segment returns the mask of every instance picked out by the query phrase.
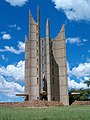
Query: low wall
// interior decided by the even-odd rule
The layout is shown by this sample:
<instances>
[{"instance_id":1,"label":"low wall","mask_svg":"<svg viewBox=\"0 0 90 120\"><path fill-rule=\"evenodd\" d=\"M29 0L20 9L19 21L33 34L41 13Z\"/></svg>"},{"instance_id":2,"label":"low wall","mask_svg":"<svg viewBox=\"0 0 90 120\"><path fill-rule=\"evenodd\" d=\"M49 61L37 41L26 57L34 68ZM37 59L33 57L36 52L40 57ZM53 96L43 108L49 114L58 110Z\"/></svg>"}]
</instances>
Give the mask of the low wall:
<instances>
[{"instance_id":1,"label":"low wall","mask_svg":"<svg viewBox=\"0 0 90 120\"><path fill-rule=\"evenodd\" d=\"M70 105L90 105L90 101L75 101Z\"/></svg>"},{"instance_id":2,"label":"low wall","mask_svg":"<svg viewBox=\"0 0 90 120\"><path fill-rule=\"evenodd\" d=\"M52 101L38 100L30 100L32 101L18 102L2 102L1 101L0 106L13 107L52 107L59 106L63 106L63 104L57 101Z\"/></svg>"}]
</instances>

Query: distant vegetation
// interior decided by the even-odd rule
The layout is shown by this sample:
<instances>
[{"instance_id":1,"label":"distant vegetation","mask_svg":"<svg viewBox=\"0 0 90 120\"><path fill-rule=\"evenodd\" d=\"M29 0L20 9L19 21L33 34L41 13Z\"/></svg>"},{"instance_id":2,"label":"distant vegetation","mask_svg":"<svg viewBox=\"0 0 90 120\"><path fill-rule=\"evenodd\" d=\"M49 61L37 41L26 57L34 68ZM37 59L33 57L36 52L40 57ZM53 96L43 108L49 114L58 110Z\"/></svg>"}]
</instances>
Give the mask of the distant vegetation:
<instances>
[{"instance_id":1,"label":"distant vegetation","mask_svg":"<svg viewBox=\"0 0 90 120\"><path fill-rule=\"evenodd\" d=\"M71 105L75 100L80 101L85 101L90 100L90 89L89 88L87 89L77 89L79 90L74 89L70 90L69 93L69 101ZM74 93L72 92L79 93L81 94L73 95L70 93Z\"/></svg>"},{"instance_id":2,"label":"distant vegetation","mask_svg":"<svg viewBox=\"0 0 90 120\"><path fill-rule=\"evenodd\" d=\"M0 107L0 120L90 120L90 106L64 106L62 107L45 108L12 108Z\"/></svg>"},{"instance_id":3,"label":"distant vegetation","mask_svg":"<svg viewBox=\"0 0 90 120\"><path fill-rule=\"evenodd\" d=\"M89 80L85 80L85 82L83 83L87 84L87 88L88 87L90 86L90 78Z\"/></svg>"},{"instance_id":4,"label":"distant vegetation","mask_svg":"<svg viewBox=\"0 0 90 120\"><path fill-rule=\"evenodd\" d=\"M90 79L87 80L86 79L84 83L87 85L88 88L86 89L80 88L82 89L71 89L69 92L69 103L72 104L75 100L80 101L85 101L90 100L90 87L89 89L90 83ZM81 94L73 95L71 94L74 93L79 93Z\"/></svg>"}]
</instances>

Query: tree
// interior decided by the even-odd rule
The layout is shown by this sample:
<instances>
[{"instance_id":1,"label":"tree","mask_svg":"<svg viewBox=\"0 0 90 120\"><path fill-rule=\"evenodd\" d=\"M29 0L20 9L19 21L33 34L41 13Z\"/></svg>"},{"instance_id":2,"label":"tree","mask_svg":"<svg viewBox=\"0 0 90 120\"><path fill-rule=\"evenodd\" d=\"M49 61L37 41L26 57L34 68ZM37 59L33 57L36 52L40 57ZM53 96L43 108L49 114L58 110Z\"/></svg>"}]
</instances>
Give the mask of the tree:
<instances>
[{"instance_id":1,"label":"tree","mask_svg":"<svg viewBox=\"0 0 90 120\"><path fill-rule=\"evenodd\" d=\"M83 83L87 84L87 88L88 87L90 86L90 78L89 80L85 80L85 82Z\"/></svg>"},{"instance_id":2,"label":"tree","mask_svg":"<svg viewBox=\"0 0 90 120\"><path fill-rule=\"evenodd\" d=\"M90 100L90 88L86 89L76 89L78 90L74 89L71 89L69 92L69 104L71 105L75 100L80 101L85 101ZM79 93L81 94L72 95L71 93L74 93L72 92Z\"/></svg>"}]
</instances>

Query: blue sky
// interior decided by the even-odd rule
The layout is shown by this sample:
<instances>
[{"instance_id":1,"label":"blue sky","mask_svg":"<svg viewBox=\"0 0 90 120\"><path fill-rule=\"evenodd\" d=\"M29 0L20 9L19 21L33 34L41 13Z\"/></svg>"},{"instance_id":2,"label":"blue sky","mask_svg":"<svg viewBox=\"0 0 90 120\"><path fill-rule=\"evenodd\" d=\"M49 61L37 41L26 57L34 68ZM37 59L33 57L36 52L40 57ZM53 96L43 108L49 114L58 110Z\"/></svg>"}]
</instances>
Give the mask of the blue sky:
<instances>
[{"instance_id":1,"label":"blue sky","mask_svg":"<svg viewBox=\"0 0 90 120\"><path fill-rule=\"evenodd\" d=\"M22 99L21 97L17 97L16 98L15 93L23 93L24 89L24 47L25 49L24 38L26 34L28 37L28 24L29 20L28 16L29 10L30 9L34 18L36 22L37 20L37 6L41 7L40 8L41 14L41 24L40 22L41 28L41 37L45 37L45 27L47 18L49 18L50 22L50 37L53 38L57 35L60 30L63 23L65 24L66 38L66 45L68 73L68 79L69 89L74 88L78 89L79 88L87 88L87 87L84 83L83 84L84 80L88 80L90 77L90 1L88 0L57 0L0 0L0 101L21 101Z\"/></svg>"}]
</instances>

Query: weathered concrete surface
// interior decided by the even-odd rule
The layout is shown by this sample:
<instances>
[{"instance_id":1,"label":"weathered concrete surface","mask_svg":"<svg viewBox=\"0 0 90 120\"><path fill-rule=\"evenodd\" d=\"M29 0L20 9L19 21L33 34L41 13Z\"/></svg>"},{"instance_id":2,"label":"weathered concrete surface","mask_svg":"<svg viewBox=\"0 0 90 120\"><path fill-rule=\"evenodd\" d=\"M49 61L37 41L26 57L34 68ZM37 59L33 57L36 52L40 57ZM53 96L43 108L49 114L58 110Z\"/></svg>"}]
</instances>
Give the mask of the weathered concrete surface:
<instances>
[{"instance_id":1,"label":"weathered concrete surface","mask_svg":"<svg viewBox=\"0 0 90 120\"><path fill-rule=\"evenodd\" d=\"M29 41L26 37L25 40L25 93L29 95L29 100L35 100L39 99L40 100L42 98L40 93L41 91L45 91L47 93L46 96L45 96L48 101L59 101L65 105L69 105L68 96L68 86L67 71L66 56L66 52L65 33L65 28L63 24L62 27L58 35L52 41L50 38L50 26L49 21L47 18L46 25L46 38L41 38L40 35L40 11L38 8L38 18L37 22L35 22L31 14L31 12L29 12Z\"/></svg>"}]
</instances>

